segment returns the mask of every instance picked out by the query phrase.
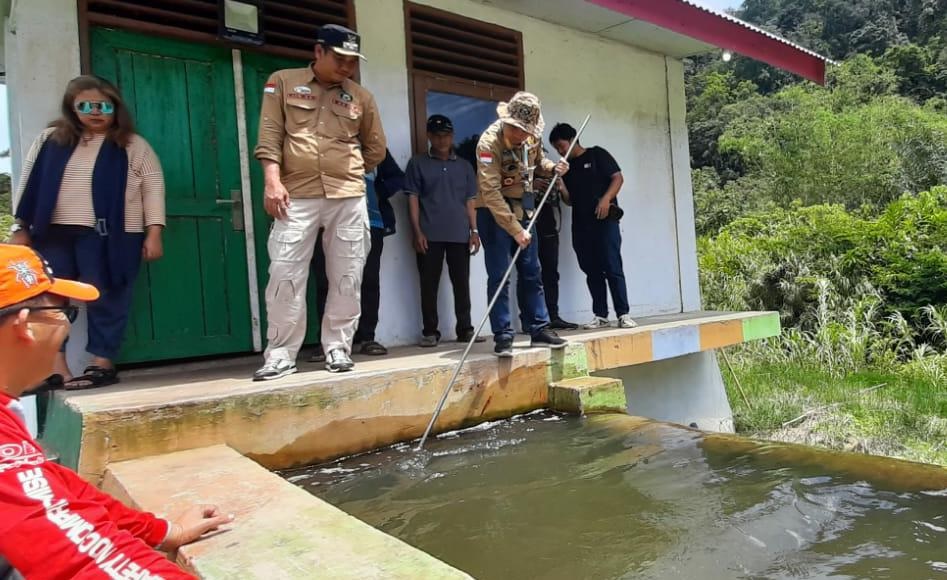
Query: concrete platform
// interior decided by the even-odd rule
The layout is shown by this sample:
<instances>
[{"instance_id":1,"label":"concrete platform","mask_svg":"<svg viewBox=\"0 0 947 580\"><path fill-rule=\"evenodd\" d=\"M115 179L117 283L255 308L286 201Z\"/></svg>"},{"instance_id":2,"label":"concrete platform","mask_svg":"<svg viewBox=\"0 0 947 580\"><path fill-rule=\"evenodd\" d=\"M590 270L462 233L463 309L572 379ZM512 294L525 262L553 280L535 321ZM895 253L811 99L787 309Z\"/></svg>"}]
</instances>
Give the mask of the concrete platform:
<instances>
[{"instance_id":1,"label":"concrete platform","mask_svg":"<svg viewBox=\"0 0 947 580\"><path fill-rule=\"evenodd\" d=\"M196 543L181 548L177 555L177 563L202 579L295 579L328 578L341 580L390 579L414 580L419 579L470 580L470 576L411 546L368 525L293 485L224 445L117 463L109 466L102 488L130 506L172 517L190 505L213 504L235 515L234 523Z\"/></svg>"},{"instance_id":2,"label":"concrete platform","mask_svg":"<svg viewBox=\"0 0 947 580\"><path fill-rule=\"evenodd\" d=\"M356 357L356 372L334 375L301 361L299 373L277 381L254 383L249 377L261 361L256 357L123 373L123 384L108 388L74 393L57 392L50 402L43 442L49 451L60 455L61 461L95 483L100 481L109 463L223 444L273 470L310 464L420 436L462 352L463 345L453 343L433 349L399 348L383 358ZM449 397L435 430L452 429L547 406L549 383L595 372L660 361L779 334L779 315L765 312L737 313L702 312L640 319L640 328L627 330L613 329L567 333L571 347L558 351L528 348L528 339L519 340L512 360L493 357L491 343L476 345Z\"/></svg>"}]
</instances>

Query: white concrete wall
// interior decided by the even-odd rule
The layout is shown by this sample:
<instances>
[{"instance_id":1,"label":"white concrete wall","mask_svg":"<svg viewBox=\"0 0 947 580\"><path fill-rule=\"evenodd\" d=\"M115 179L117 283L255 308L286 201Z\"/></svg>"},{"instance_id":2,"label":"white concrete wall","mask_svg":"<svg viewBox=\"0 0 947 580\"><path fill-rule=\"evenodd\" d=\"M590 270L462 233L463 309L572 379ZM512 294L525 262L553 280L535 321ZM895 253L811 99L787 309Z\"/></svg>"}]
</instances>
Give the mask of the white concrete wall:
<instances>
[{"instance_id":1,"label":"white concrete wall","mask_svg":"<svg viewBox=\"0 0 947 580\"><path fill-rule=\"evenodd\" d=\"M700 311L702 307L699 280L696 233L686 114L686 99L684 89L684 77L683 62L666 56L670 126L670 133L675 213L676 217L678 258L680 271L680 285L682 308L684 312Z\"/></svg>"},{"instance_id":2,"label":"white concrete wall","mask_svg":"<svg viewBox=\"0 0 947 580\"><path fill-rule=\"evenodd\" d=\"M13 4L14 8L4 27L12 162L14 186L18 185L21 163L33 140L49 122L58 116L62 96L67 82L80 74L80 57L76 0L21 0Z\"/></svg>"},{"instance_id":3,"label":"white concrete wall","mask_svg":"<svg viewBox=\"0 0 947 580\"><path fill-rule=\"evenodd\" d=\"M626 183L619 197L627 213L622 222L624 263L633 317L682 311L681 254L690 262L685 273L688 296L693 295L697 280L686 134L683 103L683 70L679 63L659 55L468 0L420 0L424 4L522 31L524 42L526 89L540 95L548 132L556 122L565 121L577 127L588 112L593 116L581 141L585 146L600 145L611 151L622 168ZM410 127L403 5L391 0L356 0L357 21L368 61L362 64L362 83L376 95L392 153L403 168L410 156ZM417 277L405 200L395 199L400 233L387 239L383 256L381 312L378 339L395 345L416 342L421 328ZM582 323L592 317L590 296L571 246L571 210L565 208L561 239L561 316ZM471 285L475 325L486 307L486 276L481 255L471 264ZM441 330L445 337L453 337L452 301L445 271L440 298ZM668 102L669 73L672 91L681 93ZM687 299L688 310L698 309L692 297ZM683 219L681 230L688 230L680 240L678 222ZM674 180L673 170L684 173ZM676 117L669 123L669 112Z\"/></svg>"}]
</instances>

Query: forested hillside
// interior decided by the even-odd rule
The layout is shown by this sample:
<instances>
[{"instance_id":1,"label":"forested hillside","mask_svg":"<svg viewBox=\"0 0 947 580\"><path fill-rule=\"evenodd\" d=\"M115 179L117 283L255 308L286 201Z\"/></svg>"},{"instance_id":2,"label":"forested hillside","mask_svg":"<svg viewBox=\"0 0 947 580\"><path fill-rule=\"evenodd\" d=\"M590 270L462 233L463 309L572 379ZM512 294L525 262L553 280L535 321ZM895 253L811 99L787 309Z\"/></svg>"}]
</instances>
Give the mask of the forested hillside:
<instances>
[{"instance_id":1,"label":"forested hillside","mask_svg":"<svg viewBox=\"0 0 947 580\"><path fill-rule=\"evenodd\" d=\"M947 463L947 188L947 130L947 0L746 0L734 14L839 62L830 68L825 88L737 55L727 63L717 53L687 63L688 118L704 303L709 308L780 310L785 330L781 339L749 347L738 353L735 376L728 376L731 389L740 378L750 394L748 402L733 392L738 427L751 433Z\"/></svg>"}]
</instances>

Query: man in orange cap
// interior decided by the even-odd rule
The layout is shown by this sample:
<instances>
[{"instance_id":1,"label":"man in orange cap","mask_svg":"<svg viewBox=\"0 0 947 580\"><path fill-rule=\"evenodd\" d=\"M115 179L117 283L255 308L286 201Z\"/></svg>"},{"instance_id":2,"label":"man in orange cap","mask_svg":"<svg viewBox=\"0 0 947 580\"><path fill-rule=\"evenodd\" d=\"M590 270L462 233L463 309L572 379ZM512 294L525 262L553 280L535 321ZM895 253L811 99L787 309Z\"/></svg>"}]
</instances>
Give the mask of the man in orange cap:
<instances>
[{"instance_id":1,"label":"man in orange cap","mask_svg":"<svg viewBox=\"0 0 947 580\"><path fill-rule=\"evenodd\" d=\"M155 549L171 552L232 520L232 516L222 515L215 506L195 506L173 522L129 508L100 491L67 468L48 461L26 427L19 396L50 373L58 350L69 332L69 321L76 308L67 300L92 301L99 297L98 289L86 284L54 278L48 266L34 250L25 246L0 244L0 578L7 578L11 566L27 578L193 578Z\"/></svg>"}]
</instances>

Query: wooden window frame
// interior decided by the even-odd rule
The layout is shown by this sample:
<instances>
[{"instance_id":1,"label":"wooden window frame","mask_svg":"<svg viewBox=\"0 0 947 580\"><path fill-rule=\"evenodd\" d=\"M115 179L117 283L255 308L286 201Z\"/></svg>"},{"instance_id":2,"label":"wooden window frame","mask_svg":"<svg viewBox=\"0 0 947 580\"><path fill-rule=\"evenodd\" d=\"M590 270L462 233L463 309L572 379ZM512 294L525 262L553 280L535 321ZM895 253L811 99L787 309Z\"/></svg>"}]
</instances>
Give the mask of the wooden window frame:
<instances>
[{"instance_id":1,"label":"wooden window frame","mask_svg":"<svg viewBox=\"0 0 947 580\"><path fill-rule=\"evenodd\" d=\"M516 58L518 65L518 73L515 87L505 86L467 79L460 76L433 73L417 69L414 64L411 23L411 10L417 10L456 21L463 20L472 27L480 30L487 34L491 31L502 31L507 34L511 29L458 14L407 1L403 2L406 45L406 56L410 105L409 108L412 131L412 152L417 153L427 152L426 124L427 116L427 92L432 91L492 101L508 100L519 90L523 90L525 84L524 57L522 32L513 30L517 37L518 51Z\"/></svg>"},{"instance_id":2,"label":"wooden window frame","mask_svg":"<svg viewBox=\"0 0 947 580\"><path fill-rule=\"evenodd\" d=\"M411 92L412 139L413 153L424 153L428 148L426 133L427 109L427 93L432 90L436 92L447 93L490 101L496 101L509 100L515 93L517 89L487 85L461 79L437 76L419 72L412 75Z\"/></svg>"},{"instance_id":3,"label":"wooden window frame","mask_svg":"<svg viewBox=\"0 0 947 580\"><path fill-rule=\"evenodd\" d=\"M229 49L236 49L302 60L312 60L313 52L269 45L255 46L225 41L214 34L183 29L169 26L98 14L89 14L89 0L77 0L80 54L80 69L83 74L92 73L91 62L90 29L94 26L100 26L116 28L173 39L211 45ZM349 28L357 30L354 0L345 0ZM186 6L190 0L177 0L182 6Z\"/></svg>"}]
</instances>

